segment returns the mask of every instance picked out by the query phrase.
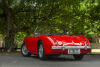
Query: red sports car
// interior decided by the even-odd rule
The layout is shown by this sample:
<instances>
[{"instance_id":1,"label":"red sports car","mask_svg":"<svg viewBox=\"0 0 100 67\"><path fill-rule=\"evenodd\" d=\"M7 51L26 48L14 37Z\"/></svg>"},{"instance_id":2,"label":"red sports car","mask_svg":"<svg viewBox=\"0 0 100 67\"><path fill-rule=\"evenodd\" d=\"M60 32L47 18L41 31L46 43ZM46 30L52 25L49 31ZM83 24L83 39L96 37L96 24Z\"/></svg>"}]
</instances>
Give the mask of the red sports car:
<instances>
[{"instance_id":1,"label":"red sports car","mask_svg":"<svg viewBox=\"0 0 100 67\"><path fill-rule=\"evenodd\" d=\"M36 34L33 36L25 38L23 42L25 43L22 44L21 51L22 55L25 56L31 56L29 55L33 54L37 55L40 59L43 59L49 55L52 56L52 55L57 56L64 54L65 55L73 55L76 61L77 60L81 60L85 54L86 54L90 52L91 52L91 45L88 39L85 37L81 35L75 36L62 34L60 33L51 34L53 33L48 33L46 34Z\"/></svg>"}]
</instances>

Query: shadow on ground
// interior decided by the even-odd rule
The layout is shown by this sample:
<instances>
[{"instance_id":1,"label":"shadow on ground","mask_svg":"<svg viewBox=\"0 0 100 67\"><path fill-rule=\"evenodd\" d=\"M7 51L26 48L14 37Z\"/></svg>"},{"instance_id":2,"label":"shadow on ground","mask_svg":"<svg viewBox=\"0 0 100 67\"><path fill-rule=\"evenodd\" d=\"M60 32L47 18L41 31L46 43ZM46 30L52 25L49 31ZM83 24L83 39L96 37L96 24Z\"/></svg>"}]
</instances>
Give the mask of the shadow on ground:
<instances>
[{"instance_id":1,"label":"shadow on ground","mask_svg":"<svg viewBox=\"0 0 100 67\"><path fill-rule=\"evenodd\" d=\"M41 61L76 61L72 58L67 57L63 57L59 56L61 57L47 57L43 60ZM41 60L37 57L39 56L31 56L31 58L39 60Z\"/></svg>"}]
</instances>

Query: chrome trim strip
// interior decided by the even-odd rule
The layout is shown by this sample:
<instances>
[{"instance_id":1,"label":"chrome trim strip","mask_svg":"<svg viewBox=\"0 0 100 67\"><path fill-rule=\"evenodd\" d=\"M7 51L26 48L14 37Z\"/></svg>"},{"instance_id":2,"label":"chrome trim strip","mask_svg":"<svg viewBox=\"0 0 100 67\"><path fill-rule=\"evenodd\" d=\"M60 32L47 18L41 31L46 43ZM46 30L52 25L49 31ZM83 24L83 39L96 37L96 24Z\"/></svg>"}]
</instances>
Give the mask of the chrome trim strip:
<instances>
[{"instance_id":1,"label":"chrome trim strip","mask_svg":"<svg viewBox=\"0 0 100 67\"><path fill-rule=\"evenodd\" d=\"M67 49L91 49L91 46L52 46L52 49L64 49L62 50Z\"/></svg>"},{"instance_id":2,"label":"chrome trim strip","mask_svg":"<svg viewBox=\"0 0 100 67\"><path fill-rule=\"evenodd\" d=\"M64 45L74 44L77 45L82 45L80 43L76 43L72 42L74 43L64 43Z\"/></svg>"}]
</instances>

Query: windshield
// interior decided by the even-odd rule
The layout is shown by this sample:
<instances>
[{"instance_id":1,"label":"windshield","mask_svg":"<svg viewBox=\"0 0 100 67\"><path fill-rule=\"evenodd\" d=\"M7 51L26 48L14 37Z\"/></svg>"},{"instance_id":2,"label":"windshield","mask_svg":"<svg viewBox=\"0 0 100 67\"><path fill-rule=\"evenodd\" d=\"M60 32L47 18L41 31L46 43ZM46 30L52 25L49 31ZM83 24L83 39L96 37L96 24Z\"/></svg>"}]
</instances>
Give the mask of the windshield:
<instances>
[{"instance_id":1,"label":"windshield","mask_svg":"<svg viewBox=\"0 0 100 67\"><path fill-rule=\"evenodd\" d=\"M68 33L64 33L63 30L58 27L45 26L40 27L42 26L37 26L34 32L36 36L38 34L53 35L64 35Z\"/></svg>"}]
</instances>

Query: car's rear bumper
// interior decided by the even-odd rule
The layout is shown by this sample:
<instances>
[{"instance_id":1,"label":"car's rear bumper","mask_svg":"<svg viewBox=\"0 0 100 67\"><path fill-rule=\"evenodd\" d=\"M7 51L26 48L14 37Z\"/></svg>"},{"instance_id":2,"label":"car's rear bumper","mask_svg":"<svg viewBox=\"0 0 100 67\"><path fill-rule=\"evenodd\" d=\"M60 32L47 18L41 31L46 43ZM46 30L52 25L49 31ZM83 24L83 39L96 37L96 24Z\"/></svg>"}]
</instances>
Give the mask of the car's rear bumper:
<instances>
[{"instance_id":1,"label":"car's rear bumper","mask_svg":"<svg viewBox=\"0 0 100 67\"><path fill-rule=\"evenodd\" d=\"M91 49L91 46L52 46L52 49L63 49L61 50L68 49Z\"/></svg>"},{"instance_id":2,"label":"car's rear bumper","mask_svg":"<svg viewBox=\"0 0 100 67\"><path fill-rule=\"evenodd\" d=\"M52 46L51 49L51 53L49 54L70 54L67 52L71 49L80 49L80 54L86 54L91 52L91 46Z\"/></svg>"}]
</instances>

